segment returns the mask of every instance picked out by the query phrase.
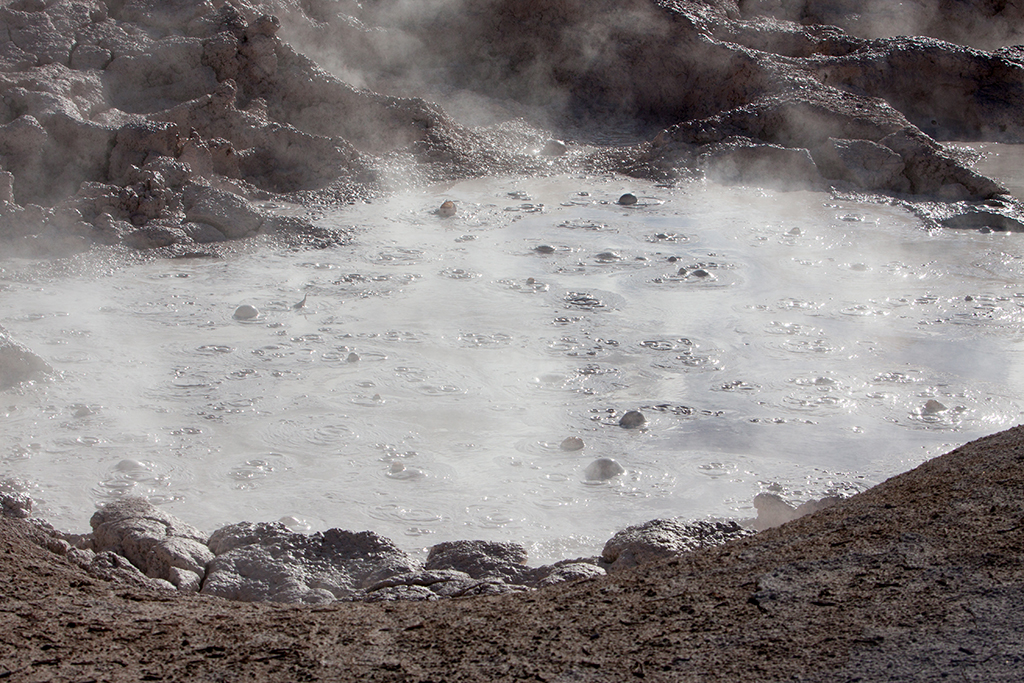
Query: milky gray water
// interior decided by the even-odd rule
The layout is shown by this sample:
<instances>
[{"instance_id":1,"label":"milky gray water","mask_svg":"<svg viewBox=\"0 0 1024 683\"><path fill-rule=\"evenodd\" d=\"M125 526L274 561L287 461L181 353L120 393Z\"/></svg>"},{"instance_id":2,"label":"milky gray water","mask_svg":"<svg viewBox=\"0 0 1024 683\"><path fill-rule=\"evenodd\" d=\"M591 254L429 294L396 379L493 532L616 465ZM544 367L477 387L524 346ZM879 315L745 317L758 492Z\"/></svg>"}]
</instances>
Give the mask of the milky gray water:
<instances>
[{"instance_id":1,"label":"milky gray water","mask_svg":"<svg viewBox=\"0 0 1024 683\"><path fill-rule=\"evenodd\" d=\"M412 552L446 539L475 538L523 541L535 562L596 552L615 529L656 517L751 517L753 495L770 489L795 502L832 493L853 494L966 441L1020 423L1024 393L1022 249L1019 235L927 230L900 208L839 202L822 193L785 193L694 184L671 189L617 178L565 177L473 181L328 213L321 222L355 227L354 243L316 252L258 246L221 259L164 260L54 277L24 261L0 261L0 325L59 369L59 378L0 394L0 476L18 480L36 500L36 512L59 527L84 532L95 506L125 495L142 495L208 532L231 521L285 519L295 529L373 529ZM609 482L585 481L584 468L598 457L613 457L627 471ZM616 422L627 410L641 410L649 420L644 429L624 430ZM459 215L445 219L431 213L445 198L457 201ZM254 320L232 318L241 303L260 309ZM639 196L635 207L614 203L627 190ZM583 450L562 450L563 439L581 437Z\"/></svg>"}]
</instances>

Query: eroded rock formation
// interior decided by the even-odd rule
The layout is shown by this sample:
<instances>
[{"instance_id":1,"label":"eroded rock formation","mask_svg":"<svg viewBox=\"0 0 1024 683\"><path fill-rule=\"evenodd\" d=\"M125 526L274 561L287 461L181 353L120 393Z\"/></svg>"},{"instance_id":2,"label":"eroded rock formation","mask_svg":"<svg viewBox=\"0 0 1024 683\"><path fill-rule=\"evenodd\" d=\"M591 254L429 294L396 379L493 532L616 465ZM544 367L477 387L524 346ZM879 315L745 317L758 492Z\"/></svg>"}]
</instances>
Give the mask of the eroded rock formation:
<instances>
[{"instance_id":1,"label":"eroded rock formation","mask_svg":"<svg viewBox=\"0 0 1024 683\"><path fill-rule=\"evenodd\" d=\"M92 516L92 534L68 536L37 520L50 549L96 575L146 588L201 593L239 601L323 604L341 600L374 602L398 600L423 600L519 592L565 582L595 578L620 570L724 543L751 534L735 522L696 522L688 524L662 519L624 529L607 542L601 557L568 559L538 567L529 566L526 548L519 543L470 540L442 542L430 548L423 563L413 558L388 539L369 531L355 532L335 529L309 534L293 532L281 523L242 522L223 527L209 536L140 498L126 498L104 506ZM26 517L31 513L31 500L14 481L0 481L0 498L5 516Z\"/></svg>"},{"instance_id":2,"label":"eroded rock formation","mask_svg":"<svg viewBox=\"0 0 1024 683\"><path fill-rule=\"evenodd\" d=\"M607 170L664 178L695 168L720 181L872 192L946 202L945 218L986 208L978 217L949 225L986 223L997 229L1018 229L1019 204L934 140L964 139L1014 141L1024 140L1024 57L1006 44L1017 36L1012 8L935 0L916 0L915 29L954 40L984 34L984 51L931 38L890 38L862 29L869 18L886 19L885 3L868 3L857 25L847 3L644 0L586 2L582 0L377 2L371 3L275 0L124 0L15 0L0 9L0 231L7 252L66 253L101 243L185 253L196 245L262 234L278 234L316 246L345 239L302 218L277 216L256 203L282 199L309 206L345 202L416 182L498 173ZM471 129L416 94L454 104L460 91L531 120ZM633 132L639 143L628 146L570 144L563 155L543 155L546 134L537 125L595 143L594 131Z\"/></svg>"}]
</instances>

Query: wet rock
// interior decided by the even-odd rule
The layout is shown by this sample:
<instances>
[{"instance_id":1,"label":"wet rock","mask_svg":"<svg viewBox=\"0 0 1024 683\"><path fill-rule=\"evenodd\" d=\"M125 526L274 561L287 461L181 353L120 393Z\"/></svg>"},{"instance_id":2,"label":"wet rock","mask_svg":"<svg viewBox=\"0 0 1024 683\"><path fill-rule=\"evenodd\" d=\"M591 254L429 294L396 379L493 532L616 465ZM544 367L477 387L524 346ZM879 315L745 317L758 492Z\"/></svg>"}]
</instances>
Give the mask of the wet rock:
<instances>
[{"instance_id":1,"label":"wet rock","mask_svg":"<svg viewBox=\"0 0 1024 683\"><path fill-rule=\"evenodd\" d=\"M448 569L464 572L474 579L483 580L491 580L513 584L522 584L530 582L531 570L525 565L527 558L526 549L520 544L508 542L468 541L452 541L431 546L423 569L432 570L443 570Z\"/></svg>"},{"instance_id":2,"label":"wet rock","mask_svg":"<svg viewBox=\"0 0 1024 683\"><path fill-rule=\"evenodd\" d=\"M584 476L587 481L607 481L625 472L625 469L615 460L611 458L599 458L588 465L584 471Z\"/></svg>"},{"instance_id":3,"label":"wet rock","mask_svg":"<svg viewBox=\"0 0 1024 683\"><path fill-rule=\"evenodd\" d=\"M89 551L73 551L69 554L71 559L94 575L111 581L150 589L167 590L177 590L177 586L163 579L158 579L147 576L126 558L118 553L107 551L96 553Z\"/></svg>"},{"instance_id":4,"label":"wet rock","mask_svg":"<svg viewBox=\"0 0 1024 683\"><path fill-rule=\"evenodd\" d=\"M0 391L6 390L23 382L37 380L53 372L52 368L43 360L27 348L12 339L5 329L0 326Z\"/></svg>"},{"instance_id":5,"label":"wet rock","mask_svg":"<svg viewBox=\"0 0 1024 683\"><path fill-rule=\"evenodd\" d=\"M617 201L618 204L625 206L629 206L637 204L638 200L636 196L631 193L626 193L621 195Z\"/></svg>"},{"instance_id":6,"label":"wet rock","mask_svg":"<svg viewBox=\"0 0 1024 683\"><path fill-rule=\"evenodd\" d=\"M722 544L730 540L751 534L734 521L701 521L685 524L672 520L658 519L627 528L615 534L604 546L601 558L609 571L624 569L670 557L681 553Z\"/></svg>"},{"instance_id":7,"label":"wet rock","mask_svg":"<svg viewBox=\"0 0 1024 683\"><path fill-rule=\"evenodd\" d=\"M547 245L540 245L534 248L534 250L537 253L546 255L554 253L555 251L554 247Z\"/></svg>"},{"instance_id":8,"label":"wet rock","mask_svg":"<svg viewBox=\"0 0 1024 683\"><path fill-rule=\"evenodd\" d=\"M417 569L416 563L389 540L369 531L355 532L333 529L308 535L290 532L281 523L254 523L244 522L219 529L211 535L209 548L216 554L202 588L203 593L243 601L270 601L314 604L334 601L341 598L361 598L371 588L389 577L408 573Z\"/></svg>"},{"instance_id":9,"label":"wet rock","mask_svg":"<svg viewBox=\"0 0 1024 683\"><path fill-rule=\"evenodd\" d=\"M96 512L90 520L93 531L93 546L97 552L110 551L125 557L147 576L168 581L180 590L196 591L206 575L206 566L214 557L206 545L206 534L139 498L128 498L108 504Z\"/></svg>"},{"instance_id":10,"label":"wet rock","mask_svg":"<svg viewBox=\"0 0 1024 683\"><path fill-rule=\"evenodd\" d=\"M118 184L125 182L132 168L142 168L151 158L160 157L175 158L180 154L183 142L177 124L166 122L144 120L123 126L116 134L113 148L110 153L108 177L111 182Z\"/></svg>"},{"instance_id":11,"label":"wet rock","mask_svg":"<svg viewBox=\"0 0 1024 683\"><path fill-rule=\"evenodd\" d=\"M949 228L958 229L1005 232L1024 232L1024 221L994 211L980 208L975 209L940 220L941 225Z\"/></svg>"},{"instance_id":12,"label":"wet rock","mask_svg":"<svg viewBox=\"0 0 1024 683\"><path fill-rule=\"evenodd\" d=\"M231 240L258 234L265 219L264 214L249 202L236 194L197 184L190 184L185 188L182 199L186 217L189 221L207 224L215 228Z\"/></svg>"},{"instance_id":13,"label":"wet rock","mask_svg":"<svg viewBox=\"0 0 1024 683\"><path fill-rule=\"evenodd\" d=\"M957 201L967 199L985 199L1004 193L1004 189L997 183L964 166L949 154L937 143L919 131L904 128L881 139L881 143L900 155L906 167L904 173L910 182L912 193L937 196L948 201Z\"/></svg>"},{"instance_id":14,"label":"wet rock","mask_svg":"<svg viewBox=\"0 0 1024 683\"><path fill-rule=\"evenodd\" d=\"M626 429L633 429L641 427L646 423L646 417L639 411L633 410L625 413L619 420L619 426Z\"/></svg>"}]
</instances>

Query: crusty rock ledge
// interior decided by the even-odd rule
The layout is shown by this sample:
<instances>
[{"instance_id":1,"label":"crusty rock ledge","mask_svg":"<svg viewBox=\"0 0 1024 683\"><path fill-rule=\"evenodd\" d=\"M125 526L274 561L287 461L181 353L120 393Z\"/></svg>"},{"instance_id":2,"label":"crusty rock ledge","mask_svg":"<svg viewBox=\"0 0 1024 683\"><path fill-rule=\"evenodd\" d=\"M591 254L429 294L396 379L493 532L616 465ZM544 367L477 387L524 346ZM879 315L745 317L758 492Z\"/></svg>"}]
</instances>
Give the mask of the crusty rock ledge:
<instances>
[{"instance_id":1,"label":"crusty rock ledge","mask_svg":"<svg viewBox=\"0 0 1024 683\"><path fill-rule=\"evenodd\" d=\"M52 550L53 536L24 521L1 519L0 675L16 681L139 680L599 681L776 680L846 681L1017 680L1024 665L1024 427L1017 427L966 445L854 497L796 521L710 549L685 553L604 577L564 583L528 593L429 602L341 603L312 607L246 603L168 592L96 577Z\"/></svg>"},{"instance_id":2,"label":"crusty rock ledge","mask_svg":"<svg viewBox=\"0 0 1024 683\"><path fill-rule=\"evenodd\" d=\"M889 21L885 3L871 3L866 17L855 2L822 15L822 3L739 2L732 0L386 0L370 3L330 0L16 0L0 5L0 245L7 254L46 256L73 254L101 243L173 257L217 254L217 242L270 234L300 246L321 247L346 241L348 232L315 224L316 211L411 186L490 175L617 172L665 181L702 174L722 182L853 192L912 204L931 225L973 229L1024 231L1024 207L997 182L980 175L936 140L1020 142L1024 137L1024 60L1020 46L985 51L926 37L862 38L834 26L796 24L787 17ZM956 27L972 26L972 35L1015 37L1019 19L980 0L956 3L961 21L919 24L937 35L958 38ZM432 94L464 95L528 115L486 127L467 126L427 99ZM285 202L304 208L296 216L274 210ZM638 144L601 144L600 136Z\"/></svg>"}]
</instances>

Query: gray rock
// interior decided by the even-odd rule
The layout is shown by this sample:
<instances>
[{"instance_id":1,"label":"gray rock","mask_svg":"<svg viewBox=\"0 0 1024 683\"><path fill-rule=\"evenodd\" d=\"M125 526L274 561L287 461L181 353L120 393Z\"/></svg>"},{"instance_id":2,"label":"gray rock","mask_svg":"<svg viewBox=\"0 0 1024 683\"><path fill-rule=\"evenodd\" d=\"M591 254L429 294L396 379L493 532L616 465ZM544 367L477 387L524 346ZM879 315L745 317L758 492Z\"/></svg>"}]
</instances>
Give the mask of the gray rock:
<instances>
[{"instance_id":1,"label":"gray rock","mask_svg":"<svg viewBox=\"0 0 1024 683\"><path fill-rule=\"evenodd\" d=\"M975 209L940 220L941 225L949 228L975 230L985 230L1001 232L1024 232L1024 221L990 210L979 208Z\"/></svg>"},{"instance_id":2,"label":"gray rock","mask_svg":"<svg viewBox=\"0 0 1024 683\"><path fill-rule=\"evenodd\" d=\"M33 502L21 483L10 479L2 479L0 483L0 515L16 518L28 518L31 514Z\"/></svg>"},{"instance_id":3,"label":"gray rock","mask_svg":"<svg viewBox=\"0 0 1024 683\"><path fill-rule=\"evenodd\" d=\"M525 584L531 581L531 569L526 566L527 552L524 546L517 543L461 540L441 543L430 548L423 568L430 570L456 570L467 574L474 579L483 580L494 580L512 584Z\"/></svg>"},{"instance_id":4,"label":"gray rock","mask_svg":"<svg viewBox=\"0 0 1024 683\"><path fill-rule=\"evenodd\" d=\"M182 225L182 232L193 241L198 244L204 244L222 242L228 238L219 230L211 225L205 223L187 222Z\"/></svg>"},{"instance_id":5,"label":"gray rock","mask_svg":"<svg viewBox=\"0 0 1024 683\"><path fill-rule=\"evenodd\" d=\"M109 551L122 555L149 577L168 581L181 590L195 590L206 574L206 567L215 557L206 545L206 534L139 498L128 498L108 504L96 512L90 520L93 531L93 545L97 552Z\"/></svg>"},{"instance_id":6,"label":"gray rock","mask_svg":"<svg viewBox=\"0 0 1024 683\"><path fill-rule=\"evenodd\" d=\"M258 234L265 218L262 212L246 200L235 194L203 185L193 183L186 186L182 199L187 219L192 222L209 224L230 239L235 239Z\"/></svg>"},{"instance_id":7,"label":"gray rock","mask_svg":"<svg viewBox=\"0 0 1024 683\"><path fill-rule=\"evenodd\" d=\"M1024 44L1024 8L1019 3L982 0L915 0L898 4L883 0L740 0L739 5L745 17L768 16L806 24L824 24L839 27L854 35L865 38L883 38L908 35L927 36L991 51L1003 45Z\"/></svg>"},{"instance_id":8,"label":"gray rock","mask_svg":"<svg viewBox=\"0 0 1024 683\"><path fill-rule=\"evenodd\" d=\"M384 587L367 594L363 601L369 602L414 601L436 600L440 597L428 588L421 586L400 584L402 585Z\"/></svg>"},{"instance_id":9,"label":"gray rock","mask_svg":"<svg viewBox=\"0 0 1024 683\"><path fill-rule=\"evenodd\" d=\"M123 241L127 245L140 250L153 249L191 241L182 229L158 225L151 223L135 230L124 236Z\"/></svg>"},{"instance_id":10,"label":"gray rock","mask_svg":"<svg viewBox=\"0 0 1024 683\"><path fill-rule=\"evenodd\" d=\"M732 521L699 521L688 524L683 524L673 520L658 519L627 528L617 533L605 544L601 556L609 571L624 569L670 557L681 553L718 545L751 533Z\"/></svg>"},{"instance_id":11,"label":"gray rock","mask_svg":"<svg viewBox=\"0 0 1024 683\"><path fill-rule=\"evenodd\" d=\"M345 598L363 598L367 590L391 576L409 573L417 568L415 562L389 540L368 531L353 532L334 529L309 535L289 532L281 523L243 523L221 528L210 537L210 547L218 554L209 567L201 593L245 601L269 601L314 604Z\"/></svg>"},{"instance_id":12,"label":"gray rock","mask_svg":"<svg viewBox=\"0 0 1024 683\"><path fill-rule=\"evenodd\" d=\"M450 569L432 570L423 569L390 577L376 583L368 588L367 600L394 599L404 599L405 594L417 599L435 599L441 597L454 597L462 595L468 590L480 582L464 572Z\"/></svg>"}]
</instances>

